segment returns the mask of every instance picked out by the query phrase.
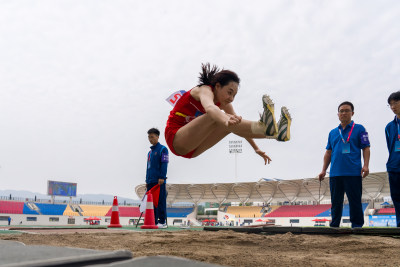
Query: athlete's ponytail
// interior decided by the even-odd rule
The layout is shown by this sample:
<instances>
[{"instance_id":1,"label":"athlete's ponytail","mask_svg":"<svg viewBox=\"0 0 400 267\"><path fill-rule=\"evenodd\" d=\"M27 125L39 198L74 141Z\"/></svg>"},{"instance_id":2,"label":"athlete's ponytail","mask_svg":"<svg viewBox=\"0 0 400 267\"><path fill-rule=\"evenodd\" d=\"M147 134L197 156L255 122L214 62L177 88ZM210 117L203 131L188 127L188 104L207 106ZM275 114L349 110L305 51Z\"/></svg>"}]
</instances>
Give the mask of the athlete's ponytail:
<instances>
[{"instance_id":1,"label":"athlete's ponytail","mask_svg":"<svg viewBox=\"0 0 400 267\"><path fill-rule=\"evenodd\" d=\"M228 70L224 70L224 68L221 72L218 67L214 65L211 67L209 63L205 63L207 64L202 64L202 70L200 73L198 86L207 85L211 86L214 88L217 83L218 83L222 86L228 85L227 84L232 81L235 82L239 84L240 80L236 73Z\"/></svg>"}]
</instances>

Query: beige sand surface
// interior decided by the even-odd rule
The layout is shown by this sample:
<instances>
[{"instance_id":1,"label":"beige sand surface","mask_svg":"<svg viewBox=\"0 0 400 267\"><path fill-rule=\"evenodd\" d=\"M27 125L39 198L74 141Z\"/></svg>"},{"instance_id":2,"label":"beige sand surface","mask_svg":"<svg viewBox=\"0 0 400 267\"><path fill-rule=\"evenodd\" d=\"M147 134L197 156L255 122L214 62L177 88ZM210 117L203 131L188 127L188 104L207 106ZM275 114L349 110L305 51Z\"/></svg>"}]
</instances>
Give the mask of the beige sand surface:
<instances>
[{"instance_id":1,"label":"beige sand surface","mask_svg":"<svg viewBox=\"0 0 400 267\"><path fill-rule=\"evenodd\" d=\"M182 257L205 262L231 266L247 266L251 267L270 266L400 266L400 239L391 237L353 235L337 236L313 235L295 235L291 233L274 235L249 234L230 231L211 232L207 231L164 231L144 232L122 231L103 231L96 232L67 231L58 233L50 232L25 233L20 235L12 234L0 234L0 239L7 240L19 241L29 245L42 245L75 247L104 250L115 250L124 249L132 251L135 257L143 256L166 255Z\"/></svg>"}]
</instances>

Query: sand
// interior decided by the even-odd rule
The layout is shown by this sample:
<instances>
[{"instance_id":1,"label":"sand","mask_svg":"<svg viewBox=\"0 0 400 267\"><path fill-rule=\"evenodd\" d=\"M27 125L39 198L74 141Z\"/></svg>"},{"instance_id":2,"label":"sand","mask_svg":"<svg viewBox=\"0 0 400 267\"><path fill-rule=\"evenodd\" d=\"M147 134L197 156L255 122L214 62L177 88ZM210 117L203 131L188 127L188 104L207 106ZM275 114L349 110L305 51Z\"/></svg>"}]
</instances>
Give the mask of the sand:
<instances>
[{"instance_id":1,"label":"sand","mask_svg":"<svg viewBox=\"0 0 400 267\"><path fill-rule=\"evenodd\" d=\"M220 231L216 232L183 230L179 231L158 231L144 232L105 230L96 232L84 232L75 230L63 231L56 231L52 230L33 233L15 234L1 234L0 239L7 240L19 241L29 245L44 245L74 247L104 250L117 250L124 249L132 251L135 257L160 255L177 256L204 262L237 267L250 266L380 266L400 266L400 238L388 237L353 235L337 236L315 235L295 235L291 233L271 235L239 233L231 231Z\"/></svg>"}]
</instances>

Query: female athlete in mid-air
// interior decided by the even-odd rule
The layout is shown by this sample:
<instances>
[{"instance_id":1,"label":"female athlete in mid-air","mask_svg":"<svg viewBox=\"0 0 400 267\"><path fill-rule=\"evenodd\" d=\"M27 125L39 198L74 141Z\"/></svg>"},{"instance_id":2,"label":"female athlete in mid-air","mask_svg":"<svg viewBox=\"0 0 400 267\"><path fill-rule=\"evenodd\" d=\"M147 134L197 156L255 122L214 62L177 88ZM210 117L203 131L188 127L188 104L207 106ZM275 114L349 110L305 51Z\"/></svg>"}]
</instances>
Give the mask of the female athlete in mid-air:
<instances>
[{"instance_id":1,"label":"female athlete in mid-air","mask_svg":"<svg viewBox=\"0 0 400 267\"><path fill-rule=\"evenodd\" d=\"M217 66L212 67L208 64L202 64L202 71L199 77L199 85L184 93L176 103L169 115L165 132L166 141L171 151L176 155L188 158L193 158L198 156L216 144L231 132L246 139L250 144L258 155L264 159L265 164L270 163L271 159L262 151L258 147L252 138L264 138L275 139L279 141L288 141L290 138L290 131L291 117L286 107L282 107L280 120L277 125L274 114L274 104L268 95L264 95L262 99L264 110L262 115L259 121L249 121L244 119L236 114L233 108L232 103L238 91L240 80L236 73L228 70L219 70Z\"/></svg>"}]
</instances>

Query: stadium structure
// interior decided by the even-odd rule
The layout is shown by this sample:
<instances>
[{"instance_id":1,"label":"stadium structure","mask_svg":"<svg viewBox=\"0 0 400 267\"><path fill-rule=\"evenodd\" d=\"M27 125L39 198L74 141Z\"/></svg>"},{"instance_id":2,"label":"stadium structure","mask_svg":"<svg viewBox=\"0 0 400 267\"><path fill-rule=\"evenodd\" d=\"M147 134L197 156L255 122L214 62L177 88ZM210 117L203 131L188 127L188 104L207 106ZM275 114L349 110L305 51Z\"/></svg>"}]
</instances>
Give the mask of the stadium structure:
<instances>
[{"instance_id":1,"label":"stadium structure","mask_svg":"<svg viewBox=\"0 0 400 267\"><path fill-rule=\"evenodd\" d=\"M262 179L256 182L199 184L167 184L168 197L167 202L168 225L202 225L206 222L215 225L230 226L268 224L287 226L324 226L331 220L330 209L329 177L321 182L316 178L309 178L292 180ZM5 196L0 199L0 225L7 225L10 217L11 224L34 225L81 225L92 224L109 225L112 209L111 204L76 202L71 199L69 203L60 203L55 200L9 199ZM395 226L395 214L390 198L390 191L386 172L370 173L363 181L363 193L362 198L365 221L365 226ZM121 225L134 225L141 216L139 207L134 205L123 205L119 202L119 213ZM198 206L204 203L216 203L215 207L206 209L216 211L211 215L198 215ZM345 197L342 221L341 226L350 226L349 215L349 208ZM136 195L141 199L146 191L146 187L143 183L135 188Z\"/></svg>"}]
</instances>

